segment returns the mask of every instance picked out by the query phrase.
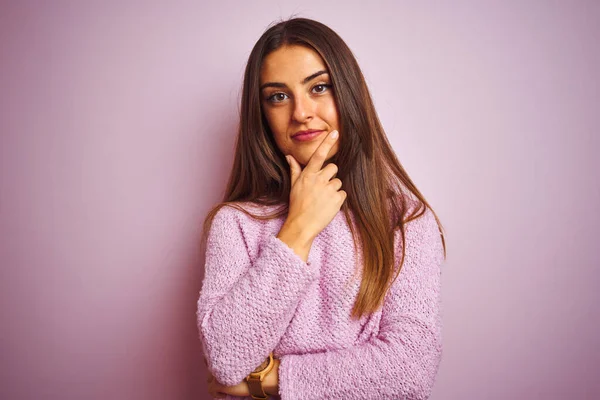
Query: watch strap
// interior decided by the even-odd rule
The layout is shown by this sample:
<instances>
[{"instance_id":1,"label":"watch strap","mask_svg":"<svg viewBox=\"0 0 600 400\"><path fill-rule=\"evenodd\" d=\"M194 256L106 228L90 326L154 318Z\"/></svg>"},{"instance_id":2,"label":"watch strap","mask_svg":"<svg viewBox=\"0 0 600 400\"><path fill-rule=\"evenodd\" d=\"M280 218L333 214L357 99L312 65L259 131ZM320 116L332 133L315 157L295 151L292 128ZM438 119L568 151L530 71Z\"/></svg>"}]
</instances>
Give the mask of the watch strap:
<instances>
[{"instance_id":1,"label":"watch strap","mask_svg":"<svg viewBox=\"0 0 600 400\"><path fill-rule=\"evenodd\" d=\"M265 393L263 388L262 381L257 377L249 377L247 380L250 395L254 399L267 400L269 399L269 395Z\"/></svg>"},{"instance_id":2,"label":"watch strap","mask_svg":"<svg viewBox=\"0 0 600 400\"><path fill-rule=\"evenodd\" d=\"M256 370L248 375L245 379L247 383L250 395L253 399L260 400L268 400L269 396L264 390L262 383L266 375L273 369L274 365L273 353L271 352L265 363L261 364L261 366L266 363L268 364L262 369Z\"/></svg>"}]
</instances>

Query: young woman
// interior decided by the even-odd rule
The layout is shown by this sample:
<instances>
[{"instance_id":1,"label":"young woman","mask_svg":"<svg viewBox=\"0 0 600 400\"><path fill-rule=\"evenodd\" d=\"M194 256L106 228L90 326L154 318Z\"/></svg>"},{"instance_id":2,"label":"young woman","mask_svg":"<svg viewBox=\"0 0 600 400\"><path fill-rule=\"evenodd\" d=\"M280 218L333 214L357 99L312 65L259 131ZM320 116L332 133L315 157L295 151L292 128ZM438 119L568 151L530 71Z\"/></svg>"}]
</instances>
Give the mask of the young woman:
<instances>
[{"instance_id":1,"label":"young woman","mask_svg":"<svg viewBox=\"0 0 600 400\"><path fill-rule=\"evenodd\" d=\"M214 398L349 399L424 399L430 395L442 354L440 294L440 267L445 257L445 242L440 221L399 162L384 133L359 66L347 45L333 30L315 20L295 18L271 26L258 41L250 54L244 77L239 128L234 163L224 200L208 214L204 227L206 250L205 275L198 302L197 321L208 372L208 390Z\"/></svg>"}]
</instances>

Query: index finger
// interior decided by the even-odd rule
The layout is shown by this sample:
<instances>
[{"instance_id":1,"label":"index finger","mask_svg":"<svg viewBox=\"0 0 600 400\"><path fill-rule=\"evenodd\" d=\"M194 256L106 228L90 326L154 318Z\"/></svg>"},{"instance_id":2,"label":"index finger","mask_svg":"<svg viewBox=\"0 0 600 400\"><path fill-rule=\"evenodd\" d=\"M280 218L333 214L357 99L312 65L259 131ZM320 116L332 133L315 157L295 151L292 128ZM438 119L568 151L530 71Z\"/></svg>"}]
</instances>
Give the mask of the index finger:
<instances>
[{"instance_id":1,"label":"index finger","mask_svg":"<svg viewBox=\"0 0 600 400\"><path fill-rule=\"evenodd\" d=\"M331 149L337 140L339 136L338 130L334 130L328 134L328 135L323 141L317 148L307 163L304 169L315 173L320 171Z\"/></svg>"}]
</instances>

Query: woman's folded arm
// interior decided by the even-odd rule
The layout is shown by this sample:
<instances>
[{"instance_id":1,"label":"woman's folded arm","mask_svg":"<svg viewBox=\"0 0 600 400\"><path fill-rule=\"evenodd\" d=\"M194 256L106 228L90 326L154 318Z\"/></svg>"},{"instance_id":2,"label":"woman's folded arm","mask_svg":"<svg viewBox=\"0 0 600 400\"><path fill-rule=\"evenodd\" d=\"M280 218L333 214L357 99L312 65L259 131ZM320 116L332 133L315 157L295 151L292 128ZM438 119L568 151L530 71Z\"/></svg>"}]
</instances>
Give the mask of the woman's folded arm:
<instances>
[{"instance_id":1,"label":"woman's folded arm","mask_svg":"<svg viewBox=\"0 0 600 400\"><path fill-rule=\"evenodd\" d=\"M207 237L204 278L197 306L197 322L201 341L209 369L220 383L228 386L238 384L266 358L282 337L292 318L298 303L310 283L317 278L318 272L305 262L291 249L274 235L268 237L256 257L252 262L245 237L241 212L224 206L215 216Z\"/></svg>"}]
</instances>

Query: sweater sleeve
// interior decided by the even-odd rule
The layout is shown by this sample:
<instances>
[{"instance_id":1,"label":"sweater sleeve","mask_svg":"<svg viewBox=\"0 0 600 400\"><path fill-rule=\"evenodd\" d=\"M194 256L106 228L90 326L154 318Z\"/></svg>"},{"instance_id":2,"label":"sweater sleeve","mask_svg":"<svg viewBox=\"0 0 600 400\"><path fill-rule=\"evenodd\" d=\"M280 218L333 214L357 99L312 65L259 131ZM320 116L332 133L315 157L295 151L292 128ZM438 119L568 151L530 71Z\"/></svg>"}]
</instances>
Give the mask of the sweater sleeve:
<instances>
[{"instance_id":1,"label":"sweater sleeve","mask_svg":"<svg viewBox=\"0 0 600 400\"><path fill-rule=\"evenodd\" d=\"M443 249L440 233L433 214L428 208L423 216L406 224L406 256L400 273L384 299L379 333L365 343L344 349L311 354L291 354L281 356L279 370L279 393L282 400L311 399L427 399L430 395L441 358L442 351L441 330L441 298L440 294L441 274L440 267L443 260ZM397 250L401 245L401 235L396 231L395 240ZM401 254L396 250L397 257Z\"/></svg>"},{"instance_id":2,"label":"sweater sleeve","mask_svg":"<svg viewBox=\"0 0 600 400\"><path fill-rule=\"evenodd\" d=\"M247 236L252 236L258 228L250 223L242 212L226 206L219 210L215 216L207 237L205 264L205 273L197 305L197 324L203 351L210 371L220 383L229 386L238 384L263 361L276 346L289 324L301 297L311 282L318 278L318 270L305 261L275 235L268 236L255 258L251 259L246 240Z\"/></svg>"}]
</instances>

